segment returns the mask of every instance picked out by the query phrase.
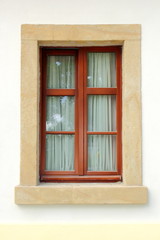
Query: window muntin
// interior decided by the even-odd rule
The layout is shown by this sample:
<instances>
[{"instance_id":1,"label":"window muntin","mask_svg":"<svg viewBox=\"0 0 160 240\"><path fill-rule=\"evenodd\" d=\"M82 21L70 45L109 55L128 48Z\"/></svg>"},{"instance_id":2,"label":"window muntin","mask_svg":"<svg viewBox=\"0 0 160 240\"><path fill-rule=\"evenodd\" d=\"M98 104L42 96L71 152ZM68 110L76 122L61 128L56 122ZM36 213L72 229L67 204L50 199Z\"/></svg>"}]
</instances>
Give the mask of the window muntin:
<instances>
[{"instance_id":1,"label":"window muntin","mask_svg":"<svg viewBox=\"0 0 160 240\"><path fill-rule=\"evenodd\" d=\"M71 181L75 182L98 181L116 181L121 180L121 88L121 47L99 47L97 48L80 48L76 50L52 49L42 49L42 106L41 110L42 114L41 155L41 167L40 171L41 177L41 181ZM53 123L53 128L44 130L44 126L46 122L49 107L47 106L46 99L55 99L60 99L56 105L55 103L51 109L58 108L62 105L63 100L71 98L74 99L74 103L75 109L73 110L73 103L68 105L69 113L63 115L68 115L68 119L63 117L62 110L60 115L59 110L51 112L50 123ZM98 113L100 121L91 119L90 115L96 116ZM51 150L53 158L49 152L49 145L55 148ZM95 110L91 111L92 102L94 102ZM73 123L74 118L75 130L73 128L73 124L70 124L66 127L67 123ZM100 83L96 80L101 79ZM66 147L69 146L70 150ZM105 69L105 63L107 66Z\"/></svg>"}]
</instances>

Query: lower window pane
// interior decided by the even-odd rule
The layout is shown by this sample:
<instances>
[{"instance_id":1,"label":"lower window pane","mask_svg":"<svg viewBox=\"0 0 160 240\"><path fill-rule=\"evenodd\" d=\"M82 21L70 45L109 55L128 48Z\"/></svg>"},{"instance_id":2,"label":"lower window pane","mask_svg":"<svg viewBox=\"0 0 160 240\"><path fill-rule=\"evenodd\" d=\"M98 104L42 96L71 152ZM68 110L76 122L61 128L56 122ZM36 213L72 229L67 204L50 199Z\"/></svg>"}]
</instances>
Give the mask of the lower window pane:
<instances>
[{"instance_id":1,"label":"lower window pane","mask_svg":"<svg viewBox=\"0 0 160 240\"><path fill-rule=\"evenodd\" d=\"M116 171L116 136L112 135L89 135L88 138L88 171Z\"/></svg>"},{"instance_id":2,"label":"lower window pane","mask_svg":"<svg viewBox=\"0 0 160 240\"><path fill-rule=\"evenodd\" d=\"M45 169L49 171L73 171L74 169L74 135L61 135L63 134L53 135L49 134L47 135L46 136L46 165Z\"/></svg>"}]
</instances>

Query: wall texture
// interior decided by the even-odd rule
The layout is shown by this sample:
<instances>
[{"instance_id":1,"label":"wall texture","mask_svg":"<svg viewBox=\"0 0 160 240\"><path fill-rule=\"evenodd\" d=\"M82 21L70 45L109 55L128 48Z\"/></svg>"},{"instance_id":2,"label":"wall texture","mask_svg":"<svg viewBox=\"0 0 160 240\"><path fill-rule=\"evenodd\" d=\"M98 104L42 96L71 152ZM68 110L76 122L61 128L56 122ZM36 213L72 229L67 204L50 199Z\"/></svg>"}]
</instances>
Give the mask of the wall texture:
<instances>
[{"instance_id":1,"label":"wall texture","mask_svg":"<svg viewBox=\"0 0 160 240\"><path fill-rule=\"evenodd\" d=\"M56 239L57 240L66 240L68 239L73 240L90 239L95 240L99 239L104 240L108 239L115 240L151 240L149 239L159 240L160 238L159 224L100 224L96 225L84 224L80 225L74 224L38 224L40 225L34 224L27 224L23 225L11 224L5 225L0 225L0 235L2 240L22 240L20 239L26 240L30 239L31 240L36 240L34 239L43 240L45 239L50 240Z\"/></svg>"},{"instance_id":2,"label":"wall texture","mask_svg":"<svg viewBox=\"0 0 160 240\"><path fill-rule=\"evenodd\" d=\"M68 222L81 223L131 223L136 222L141 223L156 222L160 222L160 176L159 172L160 164L159 158L160 154L159 140L160 132L160 109L159 111L160 96L159 92L160 86L160 63L159 59L160 53L160 2L155 0L151 1L147 0L120 0L98 0L83 0L79 1L73 0L63 0L55 1L45 0L33 1L17 0L13 1L7 0L0 0L0 44L1 48L0 55L0 77L1 81L0 104L0 165L0 223L64 223ZM142 101L143 151L143 184L149 188L149 201L147 205L132 206L108 205L75 206L70 205L58 206L18 206L14 204L14 187L19 184L20 164L20 119L20 47L20 30L21 24L142 24Z\"/></svg>"}]
</instances>

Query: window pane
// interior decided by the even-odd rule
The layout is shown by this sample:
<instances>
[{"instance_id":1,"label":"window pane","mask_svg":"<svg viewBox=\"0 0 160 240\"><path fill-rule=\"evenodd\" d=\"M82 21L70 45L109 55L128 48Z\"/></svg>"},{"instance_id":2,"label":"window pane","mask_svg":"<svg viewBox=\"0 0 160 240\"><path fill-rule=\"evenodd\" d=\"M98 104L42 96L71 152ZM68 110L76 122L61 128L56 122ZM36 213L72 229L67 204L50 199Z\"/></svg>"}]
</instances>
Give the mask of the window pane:
<instances>
[{"instance_id":1,"label":"window pane","mask_svg":"<svg viewBox=\"0 0 160 240\"><path fill-rule=\"evenodd\" d=\"M74 170L74 135L52 135L48 134L47 136L46 134L46 170L51 171L70 171Z\"/></svg>"},{"instance_id":2,"label":"window pane","mask_svg":"<svg viewBox=\"0 0 160 240\"><path fill-rule=\"evenodd\" d=\"M73 56L48 56L47 59L47 88L62 89L67 89L74 88L75 86L75 57Z\"/></svg>"},{"instance_id":3,"label":"window pane","mask_svg":"<svg viewBox=\"0 0 160 240\"><path fill-rule=\"evenodd\" d=\"M90 87L94 87L101 88L108 87L106 88L116 87L116 58L115 53L88 53L88 73L87 78L88 83L87 86Z\"/></svg>"},{"instance_id":4,"label":"window pane","mask_svg":"<svg viewBox=\"0 0 160 240\"><path fill-rule=\"evenodd\" d=\"M112 135L89 135L88 138L88 171L116 171L116 136Z\"/></svg>"},{"instance_id":5,"label":"window pane","mask_svg":"<svg viewBox=\"0 0 160 240\"><path fill-rule=\"evenodd\" d=\"M73 96L50 96L52 97L47 97L47 111L46 130L49 131L74 131L74 108L75 100Z\"/></svg>"},{"instance_id":6,"label":"window pane","mask_svg":"<svg viewBox=\"0 0 160 240\"><path fill-rule=\"evenodd\" d=\"M88 98L88 131L99 131L103 132L108 131L116 131L116 96L114 95L89 95Z\"/></svg>"}]
</instances>

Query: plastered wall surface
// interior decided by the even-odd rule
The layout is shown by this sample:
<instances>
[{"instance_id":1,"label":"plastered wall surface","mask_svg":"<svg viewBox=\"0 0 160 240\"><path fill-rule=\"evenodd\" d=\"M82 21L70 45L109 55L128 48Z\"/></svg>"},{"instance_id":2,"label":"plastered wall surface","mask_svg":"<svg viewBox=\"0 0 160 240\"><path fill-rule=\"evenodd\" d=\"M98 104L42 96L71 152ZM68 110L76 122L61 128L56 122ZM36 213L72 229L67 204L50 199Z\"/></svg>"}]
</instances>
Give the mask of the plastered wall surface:
<instances>
[{"instance_id":1,"label":"plastered wall surface","mask_svg":"<svg viewBox=\"0 0 160 240\"><path fill-rule=\"evenodd\" d=\"M135 240L151 240L149 239L159 240L160 238L159 224L81 224L83 225L75 224L24 224L6 224L8 225L2 224L4 225L0 225L0 235L2 240L11 240L9 239L22 240L20 239L29 240L27 239L34 240L36 239L41 240L45 240L43 239L51 240L55 239L62 240L68 239L73 240L75 239L75 235L77 240L86 239L90 239L95 240L99 239L104 240L108 239L115 240L119 239L120 240L128 240L126 239Z\"/></svg>"},{"instance_id":2,"label":"plastered wall surface","mask_svg":"<svg viewBox=\"0 0 160 240\"><path fill-rule=\"evenodd\" d=\"M13 1L5 0L0 0L0 75L1 86L0 103L0 111L1 115L0 120L0 196L0 223L64 223L68 222L81 223L139 223L160 222L160 176L159 172L160 164L159 158L160 154L160 142L159 138L160 134L160 110L159 106L160 100L160 62L159 58L160 54L160 1L138 0L123 1L114 0L110 1L106 0L95 1L87 0L75 1L67 0L51 1L47 0L31 1L17 0ZM128 206L114 205L81 205L27 206L17 206L14 202L14 187L19 184L20 166L20 47L20 30L21 24L142 24L142 118L142 126L143 132L142 136L143 162L143 184L148 187L149 193L149 200L147 205L132 205Z\"/></svg>"}]
</instances>

